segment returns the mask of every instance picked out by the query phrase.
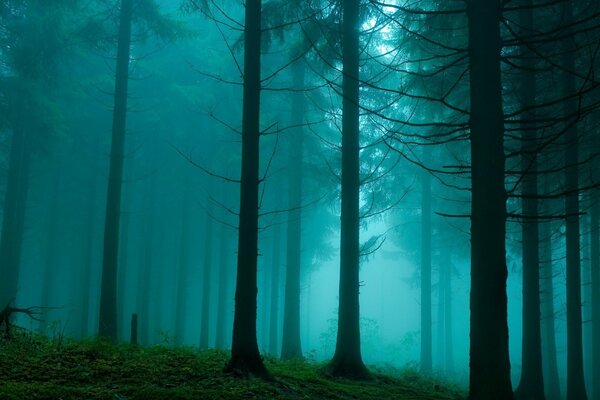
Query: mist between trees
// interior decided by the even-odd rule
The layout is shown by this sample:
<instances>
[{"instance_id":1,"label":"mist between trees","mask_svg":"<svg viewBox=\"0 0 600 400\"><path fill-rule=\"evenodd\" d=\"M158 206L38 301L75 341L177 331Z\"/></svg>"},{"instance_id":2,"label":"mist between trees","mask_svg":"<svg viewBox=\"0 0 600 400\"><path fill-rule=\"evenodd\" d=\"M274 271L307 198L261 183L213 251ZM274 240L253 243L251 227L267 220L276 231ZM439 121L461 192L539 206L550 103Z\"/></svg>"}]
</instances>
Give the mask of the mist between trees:
<instances>
[{"instance_id":1,"label":"mist between trees","mask_svg":"<svg viewBox=\"0 0 600 400\"><path fill-rule=\"evenodd\" d=\"M592 0L349 1L75 0L0 0L0 304L3 327L20 326L53 337L104 337L108 340L232 350L226 372L269 378L262 356L326 360L325 373L335 377L370 379L369 366L417 367L424 374L438 374L468 387L470 399L600 399L600 212L599 197L600 111L600 2Z\"/></svg>"}]
</instances>

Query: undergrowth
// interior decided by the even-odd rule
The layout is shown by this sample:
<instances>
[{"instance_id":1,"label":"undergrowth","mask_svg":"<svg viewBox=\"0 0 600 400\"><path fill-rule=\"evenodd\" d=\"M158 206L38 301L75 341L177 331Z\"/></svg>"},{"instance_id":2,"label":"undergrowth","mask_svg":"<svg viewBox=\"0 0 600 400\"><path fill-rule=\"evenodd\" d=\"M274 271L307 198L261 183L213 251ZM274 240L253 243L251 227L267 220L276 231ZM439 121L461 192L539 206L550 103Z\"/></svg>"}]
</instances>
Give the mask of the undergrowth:
<instances>
[{"instance_id":1,"label":"undergrowth","mask_svg":"<svg viewBox=\"0 0 600 400\"><path fill-rule=\"evenodd\" d=\"M322 364L298 360L283 362L266 356L265 363L275 379L272 383L256 379L241 379L226 375L222 371L229 354L218 350L201 351L191 348L173 348L161 346L144 347L125 344L114 345L100 340L80 341L71 340L55 341L31 334L20 334L9 340L0 340L0 399L6 400L61 399L151 400L160 399L321 399L342 400L357 399L456 400L465 398L459 390L423 377L415 372L385 373L374 369L372 381L360 382L344 380L333 380L321 374Z\"/></svg>"}]
</instances>

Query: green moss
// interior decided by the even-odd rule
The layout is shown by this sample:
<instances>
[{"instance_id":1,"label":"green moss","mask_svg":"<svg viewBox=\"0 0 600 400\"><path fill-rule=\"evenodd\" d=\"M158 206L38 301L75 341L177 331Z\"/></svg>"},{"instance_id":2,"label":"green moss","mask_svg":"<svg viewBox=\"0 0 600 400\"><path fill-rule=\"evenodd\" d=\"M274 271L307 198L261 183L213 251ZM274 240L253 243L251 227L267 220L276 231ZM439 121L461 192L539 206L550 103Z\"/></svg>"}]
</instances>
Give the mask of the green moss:
<instances>
[{"instance_id":1,"label":"green moss","mask_svg":"<svg viewBox=\"0 0 600 400\"><path fill-rule=\"evenodd\" d=\"M148 347L125 345L114 345L101 341L78 341L54 342L42 337L28 335L17 337L10 341L0 341L0 399L12 400L55 399L105 399L118 400L141 399L145 400L166 399L330 399L335 400L364 399L451 400L465 398L459 390L443 387L414 373L384 374L378 371L374 372L372 381L364 382L330 379L320 372L323 365L301 361L279 361L269 358L264 361L276 379L273 383L255 379L237 379L221 373L229 354L214 350L201 352L191 348L170 348L159 346Z\"/></svg>"}]
</instances>

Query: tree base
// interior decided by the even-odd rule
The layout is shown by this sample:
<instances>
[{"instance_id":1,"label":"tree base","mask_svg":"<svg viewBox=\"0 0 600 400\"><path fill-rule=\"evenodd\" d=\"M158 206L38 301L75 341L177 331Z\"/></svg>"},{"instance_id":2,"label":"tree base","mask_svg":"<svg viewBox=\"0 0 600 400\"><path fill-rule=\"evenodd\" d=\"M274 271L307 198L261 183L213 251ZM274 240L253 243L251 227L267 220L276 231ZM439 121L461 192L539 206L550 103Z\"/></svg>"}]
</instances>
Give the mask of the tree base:
<instances>
[{"instance_id":1,"label":"tree base","mask_svg":"<svg viewBox=\"0 0 600 400\"><path fill-rule=\"evenodd\" d=\"M226 365L224 369L224 372L239 378L258 378L266 380L273 380L273 378L267 370L260 356L249 357L233 356Z\"/></svg>"},{"instance_id":2,"label":"tree base","mask_svg":"<svg viewBox=\"0 0 600 400\"><path fill-rule=\"evenodd\" d=\"M328 365L324 367L323 371L325 375L335 378L342 378L354 380L372 380L373 378L364 364L361 360L349 360L342 358L338 358L334 356L334 357Z\"/></svg>"},{"instance_id":3,"label":"tree base","mask_svg":"<svg viewBox=\"0 0 600 400\"><path fill-rule=\"evenodd\" d=\"M543 387L540 388L536 387L525 387L520 385L514 392L514 400L546 400Z\"/></svg>"}]
</instances>

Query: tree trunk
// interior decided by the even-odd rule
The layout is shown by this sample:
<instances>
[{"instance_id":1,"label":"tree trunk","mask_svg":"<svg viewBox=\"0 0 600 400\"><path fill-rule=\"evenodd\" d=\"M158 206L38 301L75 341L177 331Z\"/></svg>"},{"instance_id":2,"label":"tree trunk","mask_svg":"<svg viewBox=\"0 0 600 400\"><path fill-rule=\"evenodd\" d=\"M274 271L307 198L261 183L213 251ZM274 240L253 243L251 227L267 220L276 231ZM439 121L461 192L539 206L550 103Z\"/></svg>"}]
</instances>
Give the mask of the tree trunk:
<instances>
[{"instance_id":1,"label":"tree trunk","mask_svg":"<svg viewBox=\"0 0 600 400\"><path fill-rule=\"evenodd\" d=\"M133 0L122 0L121 5L114 101L112 137L105 223L100 307L99 336L105 337L113 341L117 341L117 277L119 246L119 233L124 152L127 106L128 84L131 32L131 27Z\"/></svg>"},{"instance_id":2,"label":"tree trunk","mask_svg":"<svg viewBox=\"0 0 600 400\"><path fill-rule=\"evenodd\" d=\"M31 157L31 145L28 138L29 133L24 119L18 119L14 127L10 151L10 157L5 199L3 209L2 230L0 240L0 288L0 300L3 307L16 298L17 294L22 245L27 197L29 186L29 173Z\"/></svg>"},{"instance_id":3,"label":"tree trunk","mask_svg":"<svg viewBox=\"0 0 600 400\"><path fill-rule=\"evenodd\" d=\"M584 378L582 337L582 316L580 242L579 200L579 195L577 191L579 184L579 169L577 165L579 157L578 134L577 126L573 125L565 134L565 190L569 193L565 199L566 229L566 269L567 339L567 400L587 400ZM573 51L577 48L573 35L568 35L570 29L566 29L562 65L567 71L575 71L575 63ZM575 79L572 74L563 72L563 91L569 95L577 93ZM569 0L562 4L563 23L570 23L573 19L573 2ZM564 102L564 114L576 118L578 102L575 98Z\"/></svg>"},{"instance_id":4,"label":"tree trunk","mask_svg":"<svg viewBox=\"0 0 600 400\"><path fill-rule=\"evenodd\" d=\"M442 292L443 292L444 328L445 370L446 374L450 375L454 373L454 354L453 331L453 325L452 321L453 316L452 309L452 270L451 251L448 251L446 260L442 264L441 268L443 269Z\"/></svg>"},{"instance_id":5,"label":"tree trunk","mask_svg":"<svg viewBox=\"0 0 600 400\"><path fill-rule=\"evenodd\" d=\"M553 267L552 240L552 224L548 222L540 225L541 251L541 277L542 287L541 291L542 297L542 339L544 351L542 359L544 362L544 379L546 395L547 400L558 400L561 398L560 393L560 386L556 350L555 327L554 293L553 280L554 276Z\"/></svg>"},{"instance_id":6,"label":"tree trunk","mask_svg":"<svg viewBox=\"0 0 600 400\"><path fill-rule=\"evenodd\" d=\"M305 114L304 92L296 92L292 100L293 117L292 125L297 127L292 133L289 144L289 151L288 170L289 174L288 189L288 208L289 208L287 225L286 270L285 299L281 358L286 359L299 358L303 357L300 336L300 291L301 257L301 241L302 219L301 205L302 201L303 136L303 125ZM293 87L300 89L304 87L305 66L303 60L299 60L293 66Z\"/></svg>"},{"instance_id":7,"label":"tree trunk","mask_svg":"<svg viewBox=\"0 0 600 400\"><path fill-rule=\"evenodd\" d=\"M245 8L244 55L244 82L242 132L242 156L237 268L236 287L231 359L226 367L226 371L244 375L269 376L259 352L256 331L257 307L257 267L258 245L258 200L259 178L260 104L261 82L260 74L261 46L261 0L247 0Z\"/></svg>"},{"instance_id":8,"label":"tree trunk","mask_svg":"<svg viewBox=\"0 0 600 400\"><path fill-rule=\"evenodd\" d=\"M184 187L181 210L181 224L179 248L179 257L176 296L176 328L175 332L177 345L185 343L185 336L187 313L187 283L189 278L190 246L190 237L191 231L190 226L191 214L190 199L191 195L190 186L190 182L187 171L183 181Z\"/></svg>"},{"instance_id":9,"label":"tree trunk","mask_svg":"<svg viewBox=\"0 0 600 400\"><path fill-rule=\"evenodd\" d=\"M202 285L201 312L200 346L201 349L207 349L209 346L209 332L210 316L211 284L212 257L213 229L213 223L211 215L207 215L205 223L204 250L203 272Z\"/></svg>"},{"instance_id":10,"label":"tree trunk","mask_svg":"<svg viewBox=\"0 0 600 400\"><path fill-rule=\"evenodd\" d=\"M220 244L219 243L220 251L220 264L218 280L218 298L216 322L215 345L216 349L224 349L226 340L226 323L228 318L229 308L227 307L228 303L228 285L230 276L229 272L230 268L229 264L230 260L230 251L229 240L227 232L227 227L223 225L221 229Z\"/></svg>"},{"instance_id":11,"label":"tree trunk","mask_svg":"<svg viewBox=\"0 0 600 400\"><path fill-rule=\"evenodd\" d=\"M421 347L420 351L421 369L422 373L432 373L432 312L431 289L431 237L432 233L431 222L431 177L429 171L423 170L421 180L422 187L421 232L421 337ZM428 153L428 149L423 148L423 163L427 166Z\"/></svg>"},{"instance_id":12,"label":"tree trunk","mask_svg":"<svg viewBox=\"0 0 600 400\"><path fill-rule=\"evenodd\" d=\"M600 206L598 202L600 201L599 190L594 190L592 196L592 202L590 214L591 232L591 275L592 297L592 394L594 400L600 400Z\"/></svg>"},{"instance_id":13,"label":"tree trunk","mask_svg":"<svg viewBox=\"0 0 600 400\"><path fill-rule=\"evenodd\" d=\"M269 353L276 358L278 351L279 317L280 291L281 249L281 225L277 225L273 228L275 229L272 247L273 254L272 261L271 284L270 295L271 293L270 308L269 342Z\"/></svg>"},{"instance_id":14,"label":"tree trunk","mask_svg":"<svg viewBox=\"0 0 600 400\"><path fill-rule=\"evenodd\" d=\"M522 363L521 380L515 394L516 398L527 400L541 400L545 399L544 392L541 339L540 288L539 231L538 220L525 218L521 221L522 227L522 258L523 280L522 286L523 300L522 325L523 329L522 340ZM524 175L522 181L522 213L529 217L537 217L539 212L537 198L538 193L537 164L537 133L530 124L523 124L521 167ZM520 50L524 59L519 82L521 107L531 109L535 105L536 79L534 55L530 53L527 46L523 45ZM520 12L520 24L523 37L532 34L534 29L533 13L531 0L526 0L522 3L524 7ZM535 111L528 111L522 116L525 120L534 121L536 117Z\"/></svg>"},{"instance_id":15,"label":"tree trunk","mask_svg":"<svg viewBox=\"0 0 600 400\"><path fill-rule=\"evenodd\" d=\"M501 47L500 24L502 1L474 0L468 3L470 77L472 184L471 234L470 355L470 375L469 400L508 400L513 398L510 376L506 282L508 273L506 262L505 235L506 211L506 193L504 185L505 159L503 142L504 124L500 63Z\"/></svg>"},{"instance_id":16,"label":"tree trunk","mask_svg":"<svg viewBox=\"0 0 600 400\"><path fill-rule=\"evenodd\" d=\"M341 209L340 281L339 288L338 328L335 353L326 371L333 376L361 379L368 378L370 374L362 361L360 335L359 289L359 202L360 188L359 165L359 10L359 1L344 1L343 6L343 26L342 30L343 61L342 150Z\"/></svg>"}]
</instances>

